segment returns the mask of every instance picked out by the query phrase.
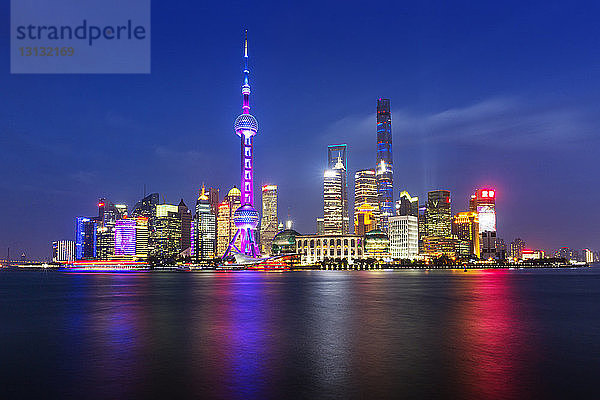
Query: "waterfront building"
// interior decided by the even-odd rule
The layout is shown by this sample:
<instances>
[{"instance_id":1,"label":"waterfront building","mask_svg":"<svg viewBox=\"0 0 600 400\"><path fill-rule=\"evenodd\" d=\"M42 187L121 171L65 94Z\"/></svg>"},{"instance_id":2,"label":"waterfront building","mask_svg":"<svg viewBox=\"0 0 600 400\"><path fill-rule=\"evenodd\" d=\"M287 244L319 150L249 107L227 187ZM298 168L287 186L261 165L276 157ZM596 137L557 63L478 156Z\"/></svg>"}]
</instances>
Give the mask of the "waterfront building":
<instances>
[{"instance_id":1,"label":"waterfront building","mask_svg":"<svg viewBox=\"0 0 600 400\"><path fill-rule=\"evenodd\" d=\"M277 185L264 185L262 188L262 217L260 231L260 236L261 250L263 254L271 254L272 241L278 230L278 203L277 201L278 189Z\"/></svg>"},{"instance_id":2,"label":"waterfront building","mask_svg":"<svg viewBox=\"0 0 600 400\"><path fill-rule=\"evenodd\" d=\"M375 169L366 169L364 170L360 170L355 173L355 192L354 203L355 225L355 234L364 234L364 231L360 232L356 230L358 227L356 222L358 214L365 213L366 209L370 212L373 225L369 230L376 229L378 225L379 215L379 205L377 187L377 179Z\"/></svg>"},{"instance_id":3,"label":"waterfront building","mask_svg":"<svg viewBox=\"0 0 600 400\"><path fill-rule=\"evenodd\" d=\"M354 233L362 236L366 233L376 229L376 220L374 215L374 211L373 207L369 204L363 204L355 210Z\"/></svg>"},{"instance_id":4,"label":"waterfront building","mask_svg":"<svg viewBox=\"0 0 600 400\"><path fill-rule=\"evenodd\" d=\"M217 238L217 227L216 216L213 212L210 196L210 192L207 193L203 184L201 192L196 202L196 214L195 219L192 223L194 230L192 237L193 243L192 250L192 256L197 260L207 260L215 258L216 254ZM224 245L225 248L229 240L228 239Z\"/></svg>"},{"instance_id":5,"label":"waterfront building","mask_svg":"<svg viewBox=\"0 0 600 400\"><path fill-rule=\"evenodd\" d=\"M343 218L347 217L347 204L345 204L343 196L343 189L345 186L345 169L340 155L334 167L325 171L324 176L324 230L325 234L331 234L340 235L348 232L348 225Z\"/></svg>"},{"instance_id":6,"label":"waterfront building","mask_svg":"<svg viewBox=\"0 0 600 400\"><path fill-rule=\"evenodd\" d=\"M377 144L376 167L377 188L378 196L380 219L380 226L383 231L387 232L387 219L394 215L393 192L393 167L392 144L391 114L390 107L390 99L379 98L377 101Z\"/></svg>"},{"instance_id":7,"label":"waterfront building","mask_svg":"<svg viewBox=\"0 0 600 400\"><path fill-rule=\"evenodd\" d=\"M181 251L181 221L179 211L179 207L175 205L165 204L160 204L156 206L156 215L154 219L154 231L151 233L154 245L153 254L162 258L176 258Z\"/></svg>"},{"instance_id":8,"label":"waterfront building","mask_svg":"<svg viewBox=\"0 0 600 400\"><path fill-rule=\"evenodd\" d=\"M364 237L364 258L373 258L377 260L388 260L390 257L390 240L387 234L379 230L373 230L366 233Z\"/></svg>"},{"instance_id":9,"label":"waterfront building","mask_svg":"<svg viewBox=\"0 0 600 400\"><path fill-rule=\"evenodd\" d=\"M76 220L75 245L76 260L88 260L95 259L96 255L97 223L95 219L87 217L77 217Z\"/></svg>"},{"instance_id":10,"label":"waterfront building","mask_svg":"<svg viewBox=\"0 0 600 400\"><path fill-rule=\"evenodd\" d=\"M241 192L235 185L224 198L223 202L220 203L218 208L217 223L217 255L225 254L231 241L236 233L237 230L234 221L234 212L242 205L240 204L241 198Z\"/></svg>"},{"instance_id":11,"label":"waterfront building","mask_svg":"<svg viewBox=\"0 0 600 400\"><path fill-rule=\"evenodd\" d=\"M479 228L481 252L481 259L498 258L497 240L496 223L496 208L495 204L496 198L496 189L484 188L482 189L477 189L475 193L471 196L469 205L471 211L476 211L479 216Z\"/></svg>"},{"instance_id":12,"label":"waterfront building","mask_svg":"<svg viewBox=\"0 0 600 400\"><path fill-rule=\"evenodd\" d=\"M587 248L582 250L582 257L581 261L588 263L590 263L594 262L594 256L593 252L589 249L588 250Z\"/></svg>"},{"instance_id":13,"label":"waterfront building","mask_svg":"<svg viewBox=\"0 0 600 400\"><path fill-rule=\"evenodd\" d=\"M390 243L390 254L392 258L396 260L400 259L404 260L409 259L413 260L417 258L419 251L419 240L418 217L411 215L401 215L388 218L389 225L388 232Z\"/></svg>"},{"instance_id":14,"label":"waterfront building","mask_svg":"<svg viewBox=\"0 0 600 400\"><path fill-rule=\"evenodd\" d=\"M426 235L434 237L450 237L451 235L452 216L451 211L451 206L450 191L446 190L436 190L428 192L428 198L426 214Z\"/></svg>"},{"instance_id":15,"label":"waterfront building","mask_svg":"<svg viewBox=\"0 0 600 400\"><path fill-rule=\"evenodd\" d=\"M396 203L396 215L403 216L409 216L407 215L418 217L419 215L419 197L413 197L406 191L402 191L399 195L399 199Z\"/></svg>"},{"instance_id":16,"label":"waterfront building","mask_svg":"<svg viewBox=\"0 0 600 400\"><path fill-rule=\"evenodd\" d=\"M241 206L233 212L233 218L236 228L236 232L229 243L223 257L227 257L232 250L253 258L260 257L260 252L256 238L256 230L260 221L260 215L254 207L254 193L253 180L254 162L253 153L254 149L253 138L258 133L258 123L255 117L250 114L250 95L251 91L249 83L248 48L247 30L244 45L244 59L243 82L241 90L242 98L242 114L237 117L234 124L234 130L240 139L241 153ZM239 237L239 245L237 240Z\"/></svg>"},{"instance_id":17,"label":"waterfront building","mask_svg":"<svg viewBox=\"0 0 600 400\"><path fill-rule=\"evenodd\" d=\"M54 241L52 244L52 261L54 262L69 263L75 261L75 242L71 240L61 240L59 241Z\"/></svg>"},{"instance_id":18,"label":"waterfront building","mask_svg":"<svg viewBox=\"0 0 600 400\"><path fill-rule=\"evenodd\" d=\"M522 259L522 253L526 246L525 241L520 238L515 238L510 244L510 257L514 259Z\"/></svg>"},{"instance_id":19,"label":"waterfront building","mask_svg":"<svg viewBox=\"0 0 600 400\"><path fill-rule=\"evenodd\" d=\"M315 265L325 260L325 258L332 259L346 260L349 264L353 264L354 260L364 258L364 237L356 235L298 235L296 238L296 245L297 253L300 254L300 261L301 265Z\"/></svg>"},{"instance_id":20,"label":"waterfront building","mask_svg":"<svg viewBox=\"0 0 600 400\"><path fill-rule=\"evenodd\" d=\"M523 249L522 252L522 260L525 261L532 260L536 260L544 258L545 255L543 251L539 250Z\"/></svg>"},{"instance_id":21,"label":"waterfront building","mask_svg":"<svg viewBox=\"0 0 600 400\"><path fill-rule=\"evenodd\" d=\"M480 247L479 224L478 213L474 211L470 211L468 212L459 212L454 217L452 225L452 234L458 239L467 242L468 245L467 256L473 256L480 257Z\"/></svg>"}]
</instances>

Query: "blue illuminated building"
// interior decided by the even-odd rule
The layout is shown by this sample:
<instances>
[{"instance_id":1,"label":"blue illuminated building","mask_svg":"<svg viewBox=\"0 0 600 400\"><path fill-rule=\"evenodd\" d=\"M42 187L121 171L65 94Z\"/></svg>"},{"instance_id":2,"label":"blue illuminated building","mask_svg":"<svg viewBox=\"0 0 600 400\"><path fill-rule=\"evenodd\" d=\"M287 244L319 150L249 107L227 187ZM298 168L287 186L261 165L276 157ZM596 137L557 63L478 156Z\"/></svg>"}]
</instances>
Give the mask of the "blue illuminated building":
<instances>
[{"instance_id":1,"label":"blue illuminated building","mask_svg":"<svg viewBox=\"0 0 600 400\"><path fill-rule=\"evenodd\" d=\"M76 258L77 260L86 259L92 259L96 258L96 237L97 225L95 219L86 217L76 217L76 233L75 244Z\"/></svg>"},{"instance_id":2,"label":"blue illuminated building","mask_svg":"<svg viewBox=\"0 0 600 400\"><path fill-rule=\"evenodd\" d=\"M390 100L380 98L377 102L377 149L376 168L377 190L380 214L380 228L387 232L388 225L387 221L389 217L394 215L393 191L393 168L392 145L391 115L390 108Z\"/></svg>"}]
</instances>

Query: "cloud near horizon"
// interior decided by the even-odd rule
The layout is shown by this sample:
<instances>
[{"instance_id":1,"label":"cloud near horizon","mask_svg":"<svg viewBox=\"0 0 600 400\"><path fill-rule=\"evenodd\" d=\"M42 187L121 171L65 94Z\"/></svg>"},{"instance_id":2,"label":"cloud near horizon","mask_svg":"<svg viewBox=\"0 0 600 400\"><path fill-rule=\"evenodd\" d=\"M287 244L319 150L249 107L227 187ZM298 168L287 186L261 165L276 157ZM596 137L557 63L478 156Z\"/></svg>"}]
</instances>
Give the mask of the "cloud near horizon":
<instances>
[{"instance_id":1,"label":"cloud near horizon","mask_svg":"<svg viewBox=\"0 0 600 400\"><path fill-rule=\"evenodd\" d=\"M509 150L532 150L549 149L578 143L590 137L600 125L600 121L587 109L580 110L564 107L546 107L533 104L516 98L493 98L460 108L453 108L430 114L417 114L404 109L392 110L392 126L395 143L401 138L404 145L468 144L467 145L500 147ZM338 142L340 137L344 137L346 142L360 152L372 150L372 134L374 129L375 113L367 116L349 116L332 123L322 136L324 144Z\"/></svg>"}]
</instances>

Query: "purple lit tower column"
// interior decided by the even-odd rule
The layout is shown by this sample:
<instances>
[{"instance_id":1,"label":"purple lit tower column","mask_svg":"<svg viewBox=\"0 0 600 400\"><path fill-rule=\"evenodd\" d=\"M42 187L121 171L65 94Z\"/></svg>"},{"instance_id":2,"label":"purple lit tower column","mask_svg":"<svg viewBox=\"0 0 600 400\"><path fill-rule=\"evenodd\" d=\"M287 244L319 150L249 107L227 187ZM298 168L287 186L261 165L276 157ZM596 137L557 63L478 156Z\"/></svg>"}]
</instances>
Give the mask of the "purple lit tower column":
<instances>
[{"instance_id":1,"label":"purple lit tower column","mask_svg":"<svg viewBox=\"0 0 600 400\"><path fill-rule=\"evenodd\" d=\"M259 214L254 207L253 180L253 137L258 133L258 123L255 117L250 114L250 108L249 97L250 93L248 61L248 49L247 30L246 32L244 46L244 82L242 86L242 94L243 98L242 107L242 114L236 118L234 129L241 141L241 206L234 213L233 219L237 228L237 232L232 239L224 256L229 255L231 251L236 251L242 254L255 258L260 257L259 249L256 242L255 233L260 220ZM240 248L238 249L235 243L238 237L240 238Z\"/></svg>"}]
</instances>

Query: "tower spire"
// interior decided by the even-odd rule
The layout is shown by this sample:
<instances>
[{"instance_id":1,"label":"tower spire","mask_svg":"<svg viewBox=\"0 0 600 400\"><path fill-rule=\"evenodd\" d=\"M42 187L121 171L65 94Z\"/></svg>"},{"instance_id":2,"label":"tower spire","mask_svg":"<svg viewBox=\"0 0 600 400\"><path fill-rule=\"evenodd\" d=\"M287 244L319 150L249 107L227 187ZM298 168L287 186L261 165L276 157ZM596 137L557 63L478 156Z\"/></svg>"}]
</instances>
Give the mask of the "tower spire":
<instances>
[{"instance_id":1,"label":"tower spire","mask_svg":"<svg viewBox=\"0 0 600 400\"><path fill-rule=\"evenodd\" d=\"M240 138L241 152L241 205L234 213L233 217L235 225L238 229L231 241L223 257L226 257L232 250L255 258L260 256L260 252L255 238L256 229L260 221L260 216L254 207L253 168L253 137L258 133L258 123L255 117L250 114L249 96L251 92L249 82L248 53L248 48L247 29L245 33L243 53L244 63L244 79L241 90L242 94L242 114L237 117L234 124L234 129L236 133ZM240 237L240 247L236 247L236 239Z\"/></svg>"},{"instance_id":2,"label":"tower spire","mask_svg":"<svg viewBox=\"0 0 600 400\"><path fill-rule=\"evenodd\" d=\"M249 78L248 55L248 43L247 30L245 30L244 51L244 69L243 73L244 75L244 79L242 87L243 103L242 105L244 114L249 114L249 99L250 91Z\"/></svg>"}]
</instances>

